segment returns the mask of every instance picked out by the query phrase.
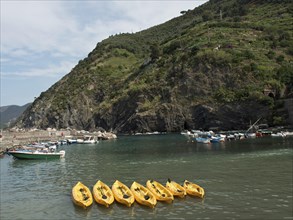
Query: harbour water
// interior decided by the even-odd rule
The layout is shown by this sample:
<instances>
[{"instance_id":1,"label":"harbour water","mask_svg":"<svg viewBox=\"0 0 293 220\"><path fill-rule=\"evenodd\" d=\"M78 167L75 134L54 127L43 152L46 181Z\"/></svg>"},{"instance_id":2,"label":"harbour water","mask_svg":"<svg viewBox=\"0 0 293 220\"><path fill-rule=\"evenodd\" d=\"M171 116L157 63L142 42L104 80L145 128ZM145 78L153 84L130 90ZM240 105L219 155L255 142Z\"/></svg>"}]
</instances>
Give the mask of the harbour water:
<instances>
[{"instance_id":1,"label":"harbour water","mask_svg":"<svg viewBox=\"0 0 293 220\"><path fill-rule=\"evenodd\" d=\"M8 156L0 159L1 173L1 205L0 219L123 219L286 219L292 219L293 193L292 175L293 163L293 137L275 138L270 137L232 141L220 144L200 144L190 141L182 135L177 134L167 135L132 136L122 136L115 140L101 142L95 145L75 145L61 146L58 150L66 150L65 159L32 161L24 160L16 160ZM207 195L202 199L188 196L182 199L176 198L172 204L159 202L154 209L147 208L136 203L129 208L115 202L109 209L94 203L89 209L85 210L74 205L71 199L71 189L79 180L91 189L95 183L99 179L111 186L116 178L130 187L134 180L144 185L149 178L165 184L168 178L182 184L185 179L196 183L205 189Z\"/></svg>"}]
</instances>

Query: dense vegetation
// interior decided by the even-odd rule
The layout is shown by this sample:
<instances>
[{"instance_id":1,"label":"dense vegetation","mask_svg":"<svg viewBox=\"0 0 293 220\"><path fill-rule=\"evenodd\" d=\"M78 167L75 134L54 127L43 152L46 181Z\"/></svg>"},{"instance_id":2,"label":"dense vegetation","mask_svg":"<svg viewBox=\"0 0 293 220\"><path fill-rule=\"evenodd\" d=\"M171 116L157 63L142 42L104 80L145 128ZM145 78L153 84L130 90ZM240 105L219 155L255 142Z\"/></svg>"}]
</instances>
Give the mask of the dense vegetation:
<instances>
[{"instance_id":1,"label":"dense vegetation","mask_svg":"<svg viewBox=\"0 0 293 220\"><path fill-rule=\"evenodd\" d=\"M23 116L18 125L43 127L48 126L61 127L70 126L87 129L98 127L102 127L123 132L153 129L177 131L187 127L205 127L204 123L194 118L194 107L206 105L212 108L219 108L224 105L245 105L252 102L257 103L269 112L263 115L268 123L274 125L286 122L286 113L277 110L282 105L276 100L292 96L293 90L293 37L292 33L293 13L293 3L289 1L272 0L268 1L252 0L212 0L194 10L182 11L180 16L162 24L134 34L126 33L112 36L97 44L96 48L85 59L80 61L65 77L40 96L25 114L34 116L29 120ZM259 117L253 113L239 112L242 116L241 126ZM183 124L177 124L176 120L183 120ZM82 117L71 117L78 114ZM164 125L158 122L164 120ZM211 124L226 127L221 124ZM171 114L177 111L177 115ZM225 128L236 128L232 126Z\"/></svg>"}]
</instances>

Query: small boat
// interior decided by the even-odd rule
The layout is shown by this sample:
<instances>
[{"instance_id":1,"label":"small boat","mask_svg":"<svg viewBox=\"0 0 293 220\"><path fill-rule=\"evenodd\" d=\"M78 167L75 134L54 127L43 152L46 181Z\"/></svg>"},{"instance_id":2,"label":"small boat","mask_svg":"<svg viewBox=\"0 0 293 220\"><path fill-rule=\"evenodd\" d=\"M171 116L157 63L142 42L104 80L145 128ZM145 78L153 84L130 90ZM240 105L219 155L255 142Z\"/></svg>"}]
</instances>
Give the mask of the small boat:
<instances>
[{"instance_id":1,"label":"small boat","mask_svg":"<svg viewBox=\"0 0 293 220\"><path fill-rule=\"evenodd\" d=\"M169 178L166 184L166 188L174 195L172 196L177 196L181 198L184 198L186 196L186 192L185 188L181 186L181 185L174 181L171 181Z\"/></svg>"},{"instance_id":2,"label":"small boat","mask_svg":"<svg viewBox=\"0 0 293 220\"><path fill-rule=\"evenodd\" d=\"M210 139L208 138L201 137L197 137L196 140L199 144L200 143L209 144L210 143Z\"/></svg>"},{"instance_id":3,"label":"small boat","mask_svg":"<svg viewBox=\"0 0 293 220\"><path fill-rule=\"evenodd\" d=\"M215 136L211 137L210 142L213 143L217 143L221 142L221 138L219 137L213 137Z\"/></svg>"},{"instance_id":4,"label":"small boat","mask_svg":"<svg viewBox=\"0 0 293 220\"><path fill-rule=\"evenodd\" d=\"M146 184L147 188L153 193L157 200L166 202L171 204L174 199L173 195L168 189L158 182L153 180L148 180Z\"/></svg>"},{"instance_id":5,"label":"small boat","mask_svg":"<svg viewBox=\"0 0 293 220\"><path fill-rule=\"evenodd\" d=\"M83 143L86 144L96 144L98 141L94 138L96 137L86 135L85 134Z\"/></svg>"},{"instance_id":6,"label":"small boat","mask_svg":"<svg viewBox=\"0 0 293 220\"><path fill-rule=\"evenodd\" d=\"M62 150L59 152L50 152L46 150L14 150L6 152L8 155L12 155L14 157L18 159L32 159L30 160L37 159L56 159L65 157L65 152L66 151Z\"/></svg>"},{"instance_id":7,"label":"small boat","mask_svg":"<svg viewBox=\"0 0 293 220\"><path fill-rule=\"evenodd\" d=\"M154 208L157 202L156 198L155 197L151 192L149 189L138 183L134 181L130 188L134 195L135 199L139 204L147 206L151 208Z\"/></svg>"},{"instance_id":8,"label":"small boat","mask_svg":"<svg viewBox=\"0 0 293 220\"><path fill-rule=\"evenodd\" d=\"M274 137L286 137L286 134L282 132L277 132L279 133L272 133L271 136Z\"/></svg>"},{"instance_id":9,"label":"small boat","mask_svg":"<svg viewBox=\"0 0 293 220\"><path fill-rule=\"evenodd\" d=\"M77 139L76 139L71 136L65 136L65 138L67 142L67 144L76 144L77 143Z\"/></svg>"},{"instance_id":10,"label":"small boat","mask_svg":"<svg viewBox=\"0 0 293 220\"><path fill-rule=\"evenodd\" d=\"M247 133L244 135L248 138L256 138L256 133Z\"/></svg>"},{"instance_id":11,"label":"small boat","mask_svg":"<svg viewBox=\"0 0 293 220\"><path fill-rule=\"evenodd\" d=\"M107 207L109 207L114 201L114 197L113 193L109 187L109 186L102 182L103 181L98 180L94 186L93 189L93 196L96 202Z\"/></svg>"},{"instance_id":12,"label":"small boat","mask_svg":"<svg viewBox=\"0 0 293 220\"><path fill-rule=\"evenodd\" d=\"M196 196L202 198L204 197L205 193L204 189L198 185L189 181L185 180L183 186L186 190L187 194L194 196Z\"/></svg>"},{"instance_id":13,"label":"small boat","mask_svg":"<svg viewBox=\"0 0 293 220\"><path fill-rule=\"evenodd\" d=\"M135 199L133 194L131 190L124 184L117 180L116 180L112 186L112 191L114 195L114 197L116 201L129 207L134 203Z\"/></svg>"},{"instance_id":14,"label":"small boat","mask_svg":"<svg viewBox=\"0 0 293 220\"><path fill-rule=\"evenodd\" d=\"M77 138L76 141L77 144L83 144L84 142L84 140L80 138Z\"/></svg>"},{"instance_id":15,"label":"small boat","mask_svg":"<svg viewBox=\"0 0 293 220\"><path fill-rule=\"evenodd\" d=\"M91 206L93 202L93 198L91 192L88 187L83 184L80 182L78 182L72 189L72 199L75 204L82 207L86 209L87 207Z\"/></svg>"},{"instance_id":16,"label":"small boat","mask_svg":"<svg viewBox=\"0 0 293 220\"><path fill-rule=\"evenodd\" d=\"M96 144L98 142L94 136L86 135L85 134L82 138L78 138L77 141L78 144Z\"/></svg>"}]
</instances>

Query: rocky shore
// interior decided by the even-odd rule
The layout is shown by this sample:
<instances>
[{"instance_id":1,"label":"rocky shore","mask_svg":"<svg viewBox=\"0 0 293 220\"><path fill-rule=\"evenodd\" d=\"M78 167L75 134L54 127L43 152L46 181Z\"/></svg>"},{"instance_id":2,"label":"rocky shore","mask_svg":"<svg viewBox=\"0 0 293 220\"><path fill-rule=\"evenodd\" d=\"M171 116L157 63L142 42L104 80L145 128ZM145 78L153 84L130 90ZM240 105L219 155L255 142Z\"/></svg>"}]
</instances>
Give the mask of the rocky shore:
<instances>
[{"instance_id":1,"label":"rocky shore","mask_svg":"<svg viewBox=\"0 0 293 220\"><path fill-rule=\"evenodd\" d=\"M118 138L115 134L110 132L99 132L101 131L95 132L82 131L72 130L57 130L53 129L41 130L24 130L20 129L21 130L7 130L1 132L0 141L0 155L8 149L18 145L25 145L33 142L37 142L54 141L63 140L70 136L73 138L77 138L81 137L85 135L90 135L95 137L100 140L105 140Z\"/></svg>"}]
</instances>

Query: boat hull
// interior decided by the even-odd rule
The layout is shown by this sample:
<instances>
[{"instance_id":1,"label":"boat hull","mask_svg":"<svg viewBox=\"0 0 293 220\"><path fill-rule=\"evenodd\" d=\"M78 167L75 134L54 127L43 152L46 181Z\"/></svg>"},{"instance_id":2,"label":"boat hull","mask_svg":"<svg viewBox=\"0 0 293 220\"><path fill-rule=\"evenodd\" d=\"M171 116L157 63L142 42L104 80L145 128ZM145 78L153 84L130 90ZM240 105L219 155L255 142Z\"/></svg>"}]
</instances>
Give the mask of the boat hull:
<instances>
[{"instance_id":1,"label":"boat hull","mask_svg":"<svg viewBox=\"0 0 293 220\"><path fill-rule=\"evenodd\" d=\"M203 198L205 194L205 192L203 188L196 184L189 181L185 180L183 185L186 190L187 194L189 194L189 195L198 197Z\"/></svg>"},{"instance_id":2,"label":"boat hull","mask_svg":"<svg viewBox=\"0 0 293 220\"><path fill-rule=\"evenodd\" d=\"M135 200L134 196L132 192L127 186L120 182L121 181L116 180L112 186L112 191L114 195L114 197L116 201L129 207L133 204Z\"/></svg>"},{"instance_id":3,"label":"boat hull","mask_svg":"<svg viewBox=\"0 0 293 220\"><path fill-rule=\"evenodd\" d=\"M164 201L162 202L172 203L174 199L173 195L168 189L158 182L153 180L148 180L146 184L147 188L152 192L158 201Z\"/></svg>"},{"instance_id":4,"label":"boat hull","mask_svg":"<svg viewBox=\"0 0 293 220\"><path fill-rule=\"evenodd\" d=\"M72 189L72 199L75 204L86 209L87 208L92 205L93 201L93 198L91 192L88 187L83 184L80 182L78 182Z\"/></svg>"},{"instance_id":5,"label":"boat hull","mask_svg":"<svg viewBox=\"0 0 293 220\"><path fill-rule=\"evenodd\" d=\"M104 183L103 182L99 180L94 186L93 189L93 196L96 202L107 207L109 207L114 201L114 197L113 193L109 187L109 186Z\"/></svg>"},{"instance_id":6,"label":"boat hull","mask_svg":"<svg viewBox=\"0 0 293 220\"><path fill-rule=\"evenodd\" d=\"M172 196L178 196L176 197L184 198L186 195L186 191L184 187L174 181L168 180L166 184L166 188L174 195Z\"/></svg>"},{"instance_id":7,"label":"boat hull","mask_svg":"<svg viewBox=\"0 0 293 220\"><path fill-rule=\"evenodd\" d=\"M147 206L151 208L154 208L157 203L157 201L155 197L148 188L147 188L140 184L136 182L133 182L130 189L134 195L135 199L139 204Z\"/></svg>"},{"instance_id":8,"label":"boat hull","mask_svg":"<svg viewBox=\"0 0 293 220\"><path fill-rule=\"evenodd\" d=\"M52 159L57 159L61 158L65 156L65 151L61 151L58 153L45 153L37 152L39 153L34 152L30 152L14 151L10 151L7 153L18 159L36 160L47 159L45 160Z\"/></svg>"}]
</instances>

